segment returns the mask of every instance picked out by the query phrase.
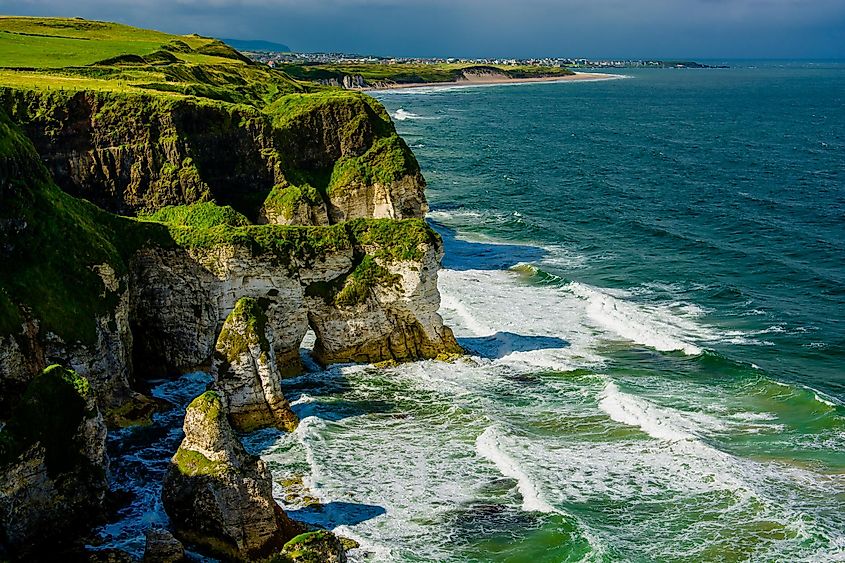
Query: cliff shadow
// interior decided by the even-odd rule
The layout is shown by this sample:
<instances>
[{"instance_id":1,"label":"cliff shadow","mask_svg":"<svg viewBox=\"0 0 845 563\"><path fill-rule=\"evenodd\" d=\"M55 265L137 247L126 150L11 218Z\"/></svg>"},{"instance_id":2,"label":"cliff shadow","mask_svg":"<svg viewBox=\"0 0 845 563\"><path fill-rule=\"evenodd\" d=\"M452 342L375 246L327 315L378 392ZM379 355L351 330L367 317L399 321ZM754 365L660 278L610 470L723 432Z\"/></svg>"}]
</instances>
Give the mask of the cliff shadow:
<instances>
[{"instance_id":1,"label":"cliff shadow","mask_svg":"<svg viewBox=\"0 0 845 563\"><path fill-rule=\"evenodd\" d=\"M490 359L501 359L514 352L524 352L547 349L558 349L570 346L569 342L561 338L548 336L534 336L524 335L508 332L498 332L492 335L479 337L466 337L457 339L460 345L466 349L482 357Z\"/></svg>"},{"instance_id":2,"label":"cliff shadow","mask_svg":"<svg viewBox=\"0 0 845 563\"><path fill-rule=\"evenodd\" d=\"M318 504L291 511L286 511L287 515L293 519L321 526L330 529L343 525L352 526L377 517L386 514L386 509L380 506L374 505L334 501L324 504Z\"/></svg>"},{"instance_id":3,"label":"cliff shadow","mask_svg":"<svg viewBox=\"0 0 845 563\"><path fill-rule=\"evenodd\" d=\"M469 270L505 270L520 263L527 263L539 261L546 257L547 253L544 249L538 247L526 245L475 242L459 239L455 230L430 220L429 224L443 239L445 255L441 265L445 269L462 271Z\"/></svg>"}]
</instances>

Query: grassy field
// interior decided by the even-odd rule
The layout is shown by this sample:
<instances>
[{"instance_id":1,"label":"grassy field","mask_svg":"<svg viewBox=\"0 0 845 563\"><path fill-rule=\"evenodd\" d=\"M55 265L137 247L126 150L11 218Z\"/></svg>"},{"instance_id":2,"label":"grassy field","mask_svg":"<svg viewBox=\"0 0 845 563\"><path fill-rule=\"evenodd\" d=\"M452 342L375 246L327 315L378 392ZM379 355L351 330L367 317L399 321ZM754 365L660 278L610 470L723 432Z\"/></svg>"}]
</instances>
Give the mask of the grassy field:
<instances>
[{"instance_id":1,"label":"grassy field","mask_svg":"<svg viewBox=\"0 0 845 563\"><path fill-rule=\"evenodd\" d=\"M125 25L76 19L15 17L3 16L0 20L0 66L15 68L56 68L87 65L120 55L133 54L141 56L151 54L177 37L165 33L135 28ZM195 36L178 37L195 50L212 40Z\"/></svg>"},{"instance_id":2,"label":"grassy field","mask_svg":"<svg viewBox=\"0 0 845 563\"><path fill-rule=\"evenodd\" d=\"M369 85L386 84L436 83L458 81L464 73L479 70L501 73L509 78L521 78L563 76L574 74L571 70L559 67L516 65L485 65L459 64L411 64L361 63L359 64L319 64L309 65L287 64L278 67L289 75L297 79L314 81L323 80L341 80L345 76L361 76Z\"/></svg>"},{"instance_id":3,"label":"grassy field","mask_svg":"<svg viewBox=\"0 0 845 563\"><path fill-rule=\"evenodd\" d=\"M250 61L234 49L215 39L193 35L180 36L113 23L63 18L40 18L0 16L0 87L144 93L165 96L196 96L230 102L264 105L284 94L305 92L312 88L280 72Z\"/></svg>"}]
</instances>

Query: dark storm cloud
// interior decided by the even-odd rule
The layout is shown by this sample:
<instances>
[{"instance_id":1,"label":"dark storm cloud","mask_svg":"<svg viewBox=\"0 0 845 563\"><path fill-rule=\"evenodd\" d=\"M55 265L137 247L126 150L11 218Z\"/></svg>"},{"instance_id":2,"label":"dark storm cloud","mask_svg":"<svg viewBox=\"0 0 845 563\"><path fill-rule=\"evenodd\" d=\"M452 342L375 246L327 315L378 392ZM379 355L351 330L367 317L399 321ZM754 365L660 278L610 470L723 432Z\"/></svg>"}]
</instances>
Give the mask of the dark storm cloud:
<instances>
[{"instance_id":1,"label":"dark storm cloud","mask_svg":"<svg viewBox=\"0 0 845 563\"><path fill-rule=\"evenodd\" d=\"M350 51L379 54L481 56L529 56L550 55L604 57L793 58L845 58L845 0L484 0L0 0L0 12L14 14L79 16L117 21L179 33L196 32L207 35L279 41L302 51Z\"/></svg>"}]
</instances>

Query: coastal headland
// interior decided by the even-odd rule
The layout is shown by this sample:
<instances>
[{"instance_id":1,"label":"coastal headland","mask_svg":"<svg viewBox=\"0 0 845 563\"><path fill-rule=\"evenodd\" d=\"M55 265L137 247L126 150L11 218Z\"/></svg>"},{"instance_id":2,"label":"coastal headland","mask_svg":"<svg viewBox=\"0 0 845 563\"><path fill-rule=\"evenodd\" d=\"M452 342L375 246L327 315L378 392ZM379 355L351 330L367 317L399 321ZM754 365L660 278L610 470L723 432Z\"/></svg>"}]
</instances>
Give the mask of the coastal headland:
<instances>
[{"instance_id":1,"label":"coastal headland","mask_svg":"<svg viewBox=\"0 0 845 563\"><path fill-rule=\"evenodd\" d=\"M344 561L344 545L333 534L291 521L273 499L271 477L264 463L243 451L237 432L269 427L291 432L297 424L279 385L281 379L305 372L299 349L309 330L315 336L311 358L320 364L394 362L455 357L463 352L439 315L438 271L443 253L442 239L426 223L425 181L415 158L380 102L364 94L297 79L249 59L219 40L195 35L178 36L116 24L75 18L1 17L0 26L0 310L0 560L36 560L83 555L97 525L113 520L117 484L110 478L106 436L122 427L148 424L163 405L149 395L150 381L200 370L213 374L212 390L193 402L184 423L185 439L173 456L162 499L174 527L147 530L147 553L182 553L182 545L227 560Z\"/></svg>"}]
</instances>

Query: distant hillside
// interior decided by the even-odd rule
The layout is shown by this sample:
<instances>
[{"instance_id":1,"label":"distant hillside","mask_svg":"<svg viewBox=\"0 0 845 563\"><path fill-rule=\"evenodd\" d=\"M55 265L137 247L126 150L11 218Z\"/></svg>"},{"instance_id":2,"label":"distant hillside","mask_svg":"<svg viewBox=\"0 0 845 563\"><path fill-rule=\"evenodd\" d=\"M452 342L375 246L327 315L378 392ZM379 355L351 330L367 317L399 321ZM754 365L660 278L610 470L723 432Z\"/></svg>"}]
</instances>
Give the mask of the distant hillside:
<instances>
[{"instance_id":1,"label":"distant hillside","mask_svg":"<svg viewBox=\"0 0 845 563\"><path fill-rule=\"evenodd\" d=\"M258 51L281 52L290 52L290 48L286 45L269 41L259 40L252 40L230 39L221 38L220 40L236 49L243 51Z\"/></svg>"}]
</instances>

